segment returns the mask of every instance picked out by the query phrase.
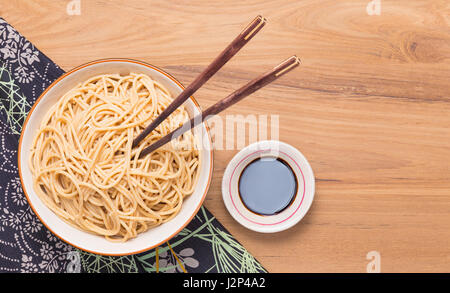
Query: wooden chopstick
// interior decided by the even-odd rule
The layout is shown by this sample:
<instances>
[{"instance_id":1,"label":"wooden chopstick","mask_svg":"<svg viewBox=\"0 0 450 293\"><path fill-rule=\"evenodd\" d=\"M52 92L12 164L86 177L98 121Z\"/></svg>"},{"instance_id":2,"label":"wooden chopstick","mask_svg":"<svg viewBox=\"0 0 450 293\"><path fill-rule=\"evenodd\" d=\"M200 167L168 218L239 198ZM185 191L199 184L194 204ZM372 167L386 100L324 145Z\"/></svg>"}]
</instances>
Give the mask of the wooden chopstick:
<instances>
[{"instance_id":1,"label":"wooden chopstick","mask_svg":"<svg viewBox=\"0 0 450 293\"><path fill-rule=\"evenodd\" d=\"M181 94L154 120L133 140L132 148L136 146L151 132L175 110L191 96L205 83L245 45L265 25L266 19L261 16L257 16L213 61L189 86L185 88Z\"/></svg>"},{"instance_id":2,"label":"wooden chopstick","mask_svg":"<svg viewBox=\"0 0 450 293\"><path fill-rule=\"evenodd\" d=\"M299 65L300 61L298 57L292 56L268 72L251 81L225 98L221 100L201 113L182 125L182 126L168 134L140 152L139 159L150 153L174 139L175 139L204 121L226 109L268 84L290 71Z\"/></svg>"}]
</instances>

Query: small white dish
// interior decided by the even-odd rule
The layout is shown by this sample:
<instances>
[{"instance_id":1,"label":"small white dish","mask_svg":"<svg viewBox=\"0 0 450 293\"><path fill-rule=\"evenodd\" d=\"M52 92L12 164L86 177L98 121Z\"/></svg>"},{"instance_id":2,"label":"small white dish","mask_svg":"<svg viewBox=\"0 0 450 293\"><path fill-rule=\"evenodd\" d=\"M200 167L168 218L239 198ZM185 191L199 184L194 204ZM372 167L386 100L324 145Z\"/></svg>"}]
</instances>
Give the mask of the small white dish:
<instances>
[{"instance_id":1,"label":"small white dish","mask_svg":"<svg viewBox=\"0 0 450 293\"><path fill-rule=\"evenodd\" d=\"M259 141L243 149L232 158L225 171L222 182L222 194L225 205L232 217L243 226L251 230L264 233L272 233L285 230L297 224L305 215L308 211L314 199L315 187L315 181L313 172L311 166L301 152L295 148L285 143L277 141ZM262 215L252 212L244 205L239 194L239 179L241 174L247 165L257 159L263 157L277 157L288 163L297 179L297 191L290 205L280 212L273 215Z\"/></svg>"}]
</instances>

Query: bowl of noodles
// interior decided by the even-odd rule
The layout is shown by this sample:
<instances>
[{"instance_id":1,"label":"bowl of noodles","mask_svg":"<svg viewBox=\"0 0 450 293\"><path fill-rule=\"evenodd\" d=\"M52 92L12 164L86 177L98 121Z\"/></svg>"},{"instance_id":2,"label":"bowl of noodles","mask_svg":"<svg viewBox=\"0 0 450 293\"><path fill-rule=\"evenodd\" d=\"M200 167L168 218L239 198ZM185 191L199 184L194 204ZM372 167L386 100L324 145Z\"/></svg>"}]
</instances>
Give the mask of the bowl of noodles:
<instances>
[{"instance_id":1,"label":"bowl of noodles","mask_svg":"<svg viewBox=\"0 0 450 293\"><path fill-rule=\"evenodd\" d=\"M19 172L24 192L32 209L47 228L64 241L80 249L97 254L119 256L139 253L163 244L181 231L195 215L203 203L211 181L213 167L212 144L207 124L202 124L146 156L139 157L139 153L146 147L177 128L193 116L202 113L193 96L174 112L137 146L132 149L132 140L180 94L184 88L176 79L159 68L143 62L126 59L104 59L85 64L66 73L47 88L33 106L23 126L18 149Z\"/></svg>"}]
</instances>

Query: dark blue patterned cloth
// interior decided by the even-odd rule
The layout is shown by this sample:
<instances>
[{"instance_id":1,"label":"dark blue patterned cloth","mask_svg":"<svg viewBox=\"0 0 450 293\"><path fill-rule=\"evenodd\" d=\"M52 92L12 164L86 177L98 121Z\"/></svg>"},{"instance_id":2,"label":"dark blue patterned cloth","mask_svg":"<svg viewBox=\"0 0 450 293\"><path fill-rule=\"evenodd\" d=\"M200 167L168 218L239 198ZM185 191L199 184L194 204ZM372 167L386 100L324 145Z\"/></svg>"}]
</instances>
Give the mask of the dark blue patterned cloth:
<instances>
[{"instance_id":1,"label":"dark blue patterned cloth","mask_svg":"<svg viewBox=\"0 0 450 293\"><path fill-rule=\"evenodd\" d=\"M115 257L101 256L79 250L63 242L46 229L32 211L23 193L18 173L17 160L18 141L21 129L30 108L42 92L56 79L65 72L55 64L5 21L0 17L0 196L0 272L265 272L264 268L226 230L203 206L188 226L166 244L156 249L132 256Z\"/></svg>"}]
</instances>

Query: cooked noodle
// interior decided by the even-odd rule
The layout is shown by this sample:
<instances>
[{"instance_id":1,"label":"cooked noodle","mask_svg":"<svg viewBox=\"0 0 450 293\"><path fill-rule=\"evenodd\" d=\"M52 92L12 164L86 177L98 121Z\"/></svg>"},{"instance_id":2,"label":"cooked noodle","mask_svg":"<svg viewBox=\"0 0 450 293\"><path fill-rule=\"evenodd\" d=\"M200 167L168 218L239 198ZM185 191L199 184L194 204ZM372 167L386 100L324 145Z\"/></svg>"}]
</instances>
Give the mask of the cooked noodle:
<instances>
[{"instance_id":1,"label":"cooked noodle","mask_svg":"<svg viewBox=\"0 0 450 293\"><path fill-rule=\"evenodd\" d=\"M199 171L200 158L192 132L185 133L174 143L166 145L141 159L137 159L141 150L183 124L189 117L184 107L180 107L172 114L136 148L131 148L133 139L172 102L172 98L166 88L146 75L132 73L126 76L114 75L103 75L92 78L76 87L63 96L47 113L33 142L29 164L34 180L34 189L45 204L60 217L70 224L85 231L101 235L112 241L125 241L147 230L171 219L180 211L184 198L193 193Z\"/></svg>"}]
</instances>

